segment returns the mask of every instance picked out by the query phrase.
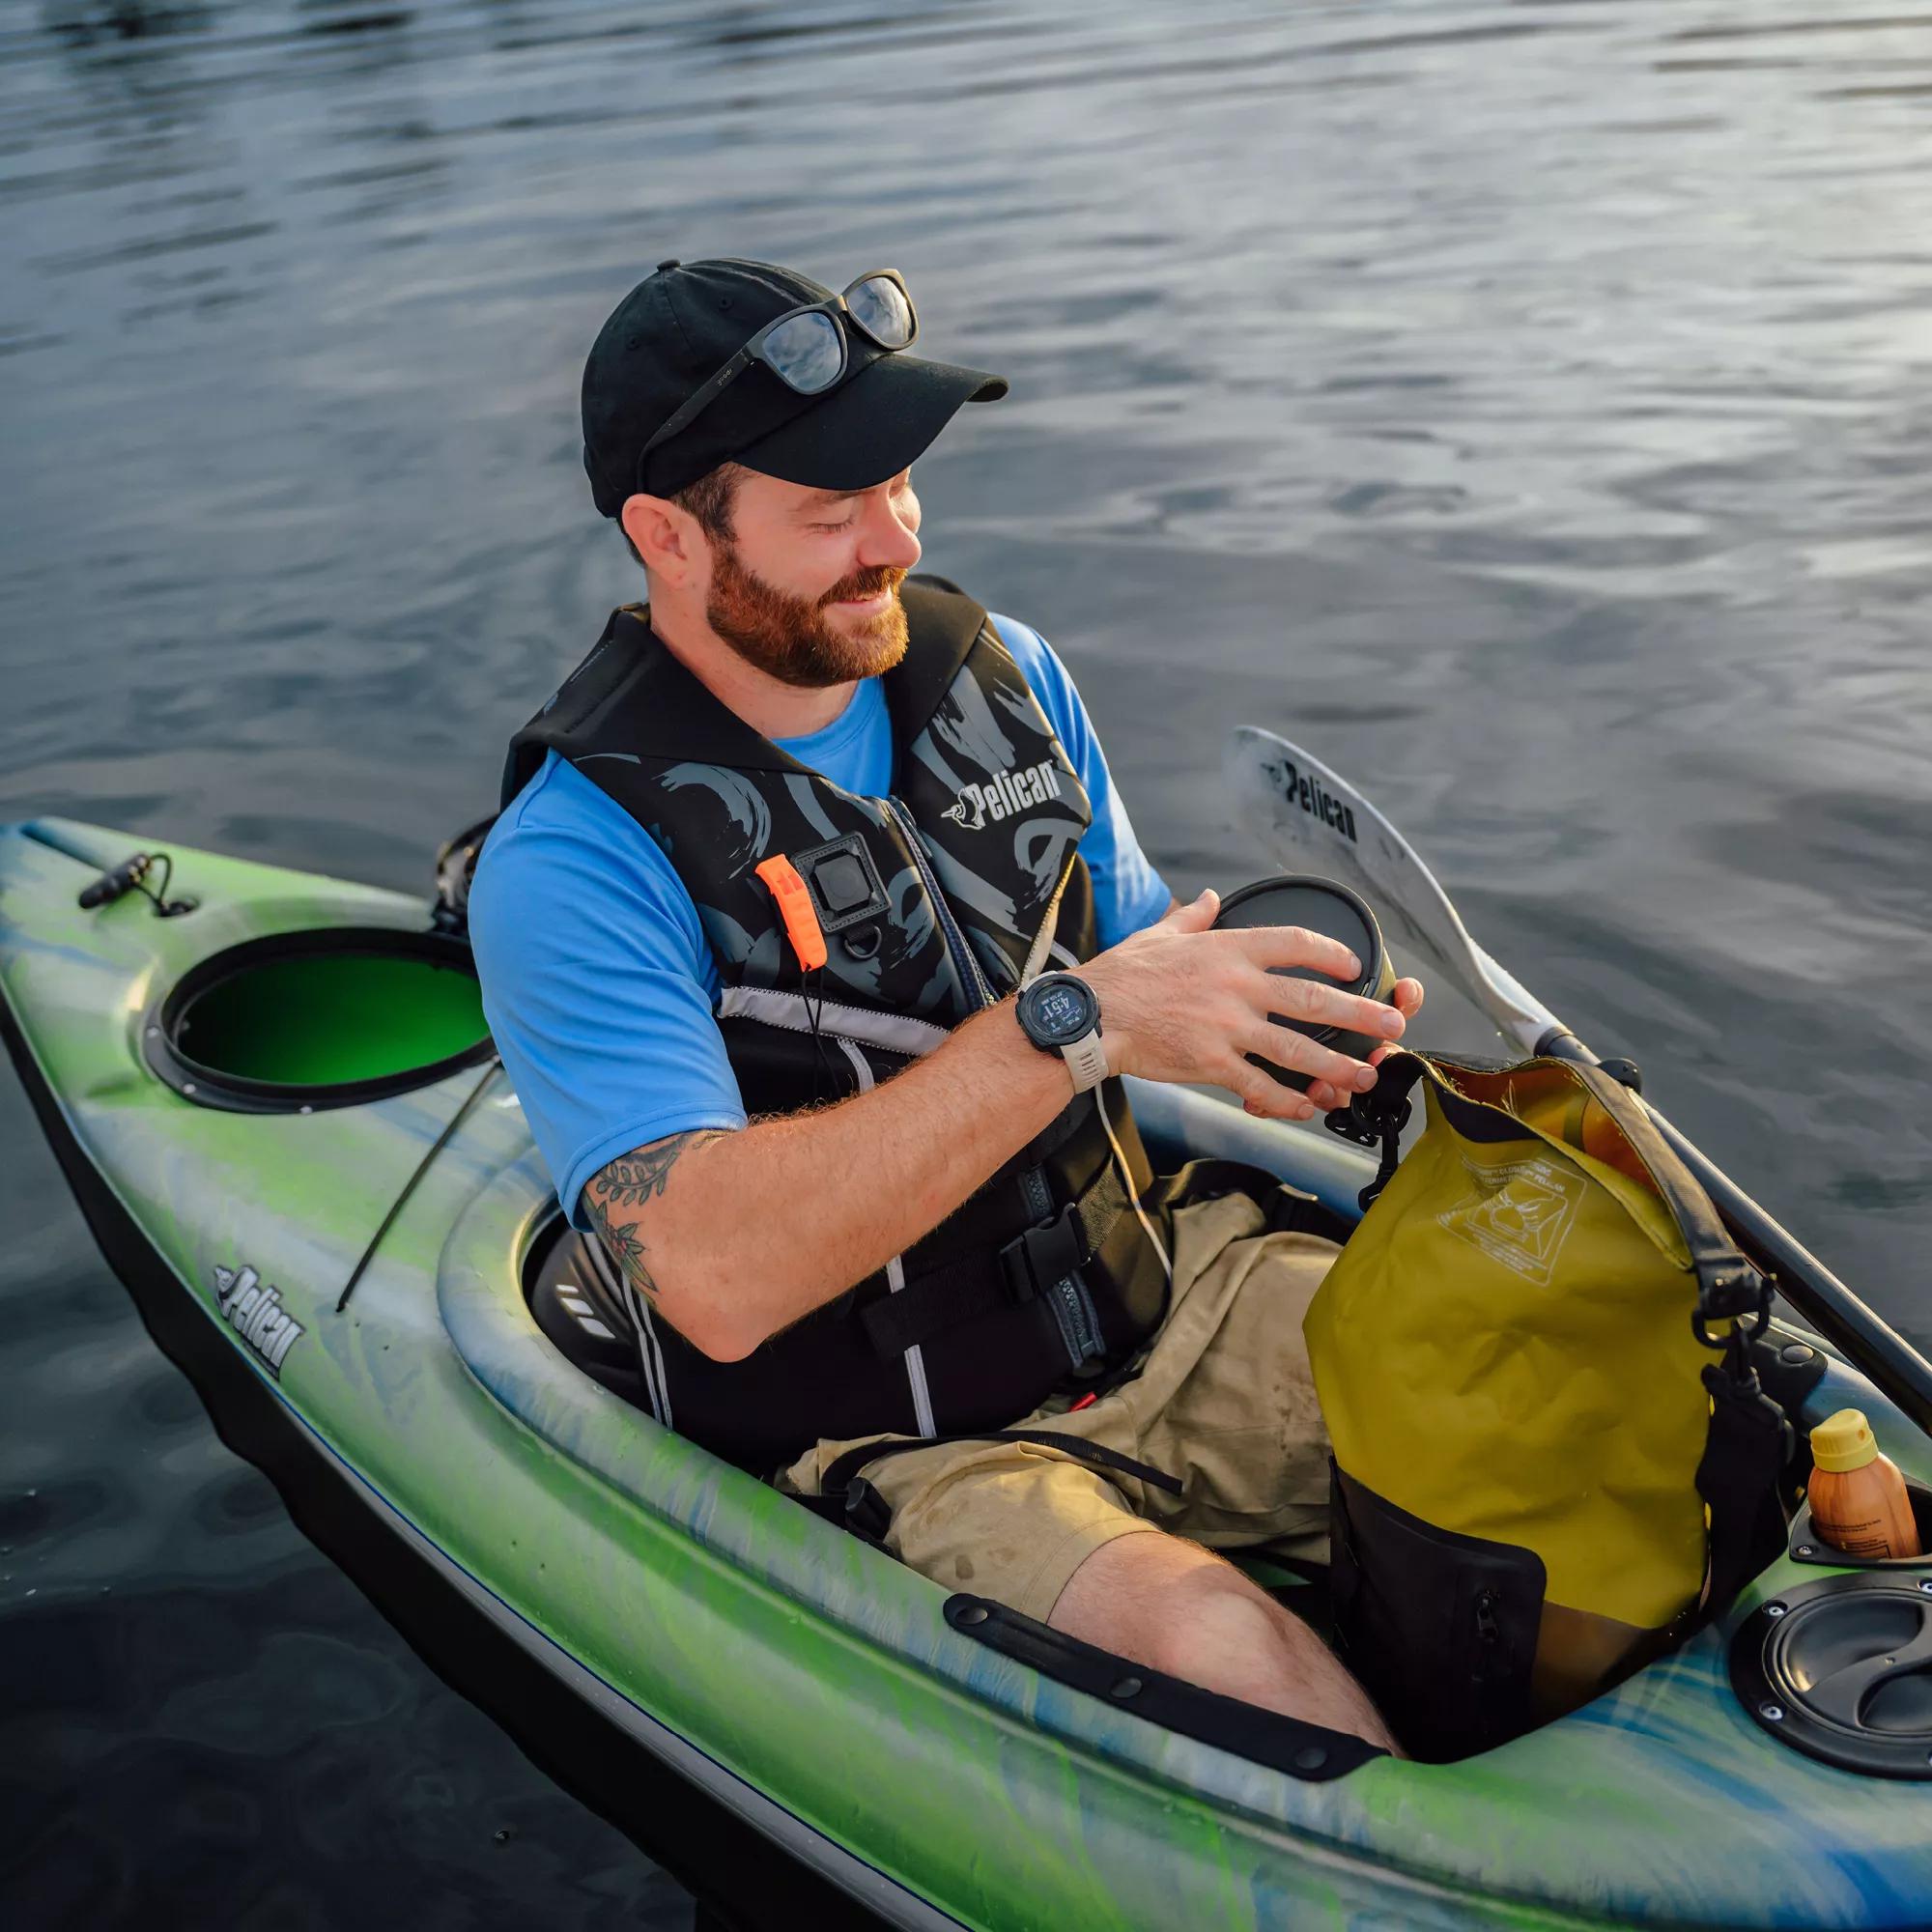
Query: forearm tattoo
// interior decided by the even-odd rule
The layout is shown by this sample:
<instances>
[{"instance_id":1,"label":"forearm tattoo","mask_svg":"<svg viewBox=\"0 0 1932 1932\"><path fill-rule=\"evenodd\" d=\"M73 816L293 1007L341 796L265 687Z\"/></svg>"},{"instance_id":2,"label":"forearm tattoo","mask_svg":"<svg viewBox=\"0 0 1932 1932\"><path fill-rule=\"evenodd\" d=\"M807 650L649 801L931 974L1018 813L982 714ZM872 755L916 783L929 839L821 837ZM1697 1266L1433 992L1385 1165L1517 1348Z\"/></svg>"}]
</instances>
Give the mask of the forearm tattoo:
<instances>
[{"instance_id":1,"label":"forearm tattoo","mask_svg":"<svg viewBox=\"0 0 1932 1932\"><path fill-rule=\"evenodd\" d=\"M676 1161L693 1147L724 1137L718 1130L693 1130L668 1137L610 1163L585 1184L585 1208L604 1246L635 1287L655 1302L660 1292L645 1261L646 1247L634 1221L614 1219L612 1209L640 1208L663 1194Z\"/></svg>"},{"instance_id":2,"label":"forearm tattoo","mask_svg":"<svg viewBox=\"0 0 1932 1932\"><path fill-rule=\"evenodd\" d=\"M588 1185L606 1206L640 1207L663 1193L676 1161L693 1147L724 1137L717 1130L692 1130L659 1141L606 1165Z\"/></svg>"}]
</instances>

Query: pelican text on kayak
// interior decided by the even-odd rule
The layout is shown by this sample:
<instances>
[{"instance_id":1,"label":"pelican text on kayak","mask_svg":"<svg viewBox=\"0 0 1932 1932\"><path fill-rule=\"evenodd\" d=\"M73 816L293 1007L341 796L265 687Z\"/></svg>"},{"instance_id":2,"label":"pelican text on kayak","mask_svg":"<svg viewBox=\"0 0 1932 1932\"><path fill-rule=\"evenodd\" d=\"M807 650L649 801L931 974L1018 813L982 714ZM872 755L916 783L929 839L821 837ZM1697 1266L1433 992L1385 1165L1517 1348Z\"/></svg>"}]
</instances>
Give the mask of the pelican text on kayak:
<instances>
[{"instance_id":1,"label":"pelican text on kayak","mask_svg":"<svg viewBox=\"0 0 1932 1932\"><path fill-rule=\"evenodd\" d=\"M262 1283L255 1267L244 1264L238 1271L216 1264L213 1270L222 1316L278 1380L283 1363L294 1345L305 1331L281 1305L279 1288Z\"/></svg>"}]
</instances>

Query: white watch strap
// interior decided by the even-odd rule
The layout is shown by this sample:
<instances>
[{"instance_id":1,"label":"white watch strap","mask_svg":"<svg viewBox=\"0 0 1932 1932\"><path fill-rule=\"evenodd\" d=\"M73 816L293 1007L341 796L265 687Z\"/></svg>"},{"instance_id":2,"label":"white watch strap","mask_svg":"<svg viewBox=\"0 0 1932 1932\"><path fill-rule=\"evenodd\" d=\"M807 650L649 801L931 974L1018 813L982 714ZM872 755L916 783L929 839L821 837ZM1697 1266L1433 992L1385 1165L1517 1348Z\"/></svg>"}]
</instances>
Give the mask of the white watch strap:
<instances>
[{"instance_id":1,"label":"white watch strap","mask_svg":"<svg viewBox=\"0 0 1932 1932\"><path fill-rule=\"evenodd\" d=\"M1075 1094L1084 1093L1101 1084L1108 1074L1106 1050L1097 1027L1073 1043L1063 1045L1060 1050L1072 1074Z\"/></svg>"}]
</instances>

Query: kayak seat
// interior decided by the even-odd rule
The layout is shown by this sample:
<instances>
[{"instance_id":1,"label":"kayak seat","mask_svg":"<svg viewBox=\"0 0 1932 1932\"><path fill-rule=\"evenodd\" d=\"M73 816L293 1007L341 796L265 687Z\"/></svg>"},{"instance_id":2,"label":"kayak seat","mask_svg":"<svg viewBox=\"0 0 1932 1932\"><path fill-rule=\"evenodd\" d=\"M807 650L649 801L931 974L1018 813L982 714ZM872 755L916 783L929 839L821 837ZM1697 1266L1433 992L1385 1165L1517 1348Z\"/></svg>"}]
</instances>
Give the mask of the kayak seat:
<instances>
[{"instance_id":1,"label":"kayak seat","mask_svg":"<svg viewBox=\"0 0 1932 1932\"><path fill-rule=\"evenodd\" d=\"M607 1274L586 1237L559 1219L538 1253L526 1276L530 1312L541 1331L572 1364L607 1389L648 1412L652 1406L641 1374L634 1325L614 1303Z\"/></svg>"}]
</instances>

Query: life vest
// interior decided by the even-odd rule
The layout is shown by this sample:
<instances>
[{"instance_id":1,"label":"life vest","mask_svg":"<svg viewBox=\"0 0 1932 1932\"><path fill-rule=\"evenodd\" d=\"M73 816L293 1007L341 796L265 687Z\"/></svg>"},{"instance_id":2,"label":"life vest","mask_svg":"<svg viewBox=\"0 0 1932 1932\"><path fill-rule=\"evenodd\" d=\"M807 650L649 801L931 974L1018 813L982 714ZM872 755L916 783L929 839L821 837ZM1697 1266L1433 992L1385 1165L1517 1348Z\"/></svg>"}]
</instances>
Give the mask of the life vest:
<instances>
[{"instance_id":1,"label":"life vest","mask_svg":"<svg viewBox=\"0 0 1932 1932\"><path fill-rule=\"evenodd\" d=\"M916 579L903 586L910 648L883 682L894 735L892 791L881 799L850 793L792 758L730 711L653 636L642 606L614 611L596 646L512 743L502 784L507 804L554 750L629 812L665 853L694 901L722 980L717 1017L748 1113L781 1113L868 1090L1049 963L1077 964L1097 951L1092 884L1077 846L1092 815L1086 792L1024 676L980 607L950 585ZM646 1391L660 1420L746 1467L769 1473L818 1441L887 1432L924 1436L993 1429L1026 1414L1062 1383L1100 1378L1127 1358L1166 1312L1167 1270L1128 1199L1129 1186L1166 1243L1165 1211L1119 1081L1099 1089L1122 1153L1116 1158L1094 1094L1082 1095L952 1214L891 1264L734 1363L710 1359L639 1297L631 1296ZM808 977L759 865L786 856L809 891L828 958Z\"/></svg>"}]
</instances>

